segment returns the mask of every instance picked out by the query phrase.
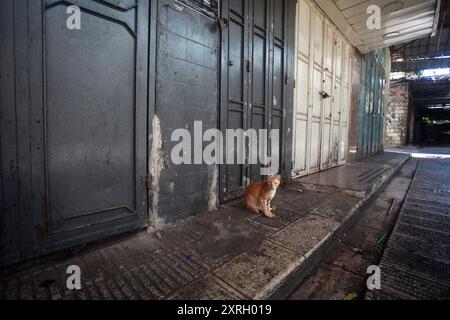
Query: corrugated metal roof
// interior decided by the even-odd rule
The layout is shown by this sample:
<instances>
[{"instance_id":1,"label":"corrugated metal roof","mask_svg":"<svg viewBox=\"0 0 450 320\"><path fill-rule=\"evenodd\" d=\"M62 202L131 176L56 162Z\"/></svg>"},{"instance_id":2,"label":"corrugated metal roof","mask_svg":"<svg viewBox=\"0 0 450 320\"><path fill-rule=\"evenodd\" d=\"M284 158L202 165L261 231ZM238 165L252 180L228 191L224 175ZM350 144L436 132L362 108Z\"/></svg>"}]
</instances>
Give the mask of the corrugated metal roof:
<instances>
[{"instance_id":1,"label":"corrugated metal roof","mask_svg":"<svg viewBox=\"0 0 450 320\"><path fill-rule=\"evenodd\" d=\"M425 69L448 68L450 67L450 1L443 1L443 6L441 12L441 20L434 37L429 37L412 41L402 45L397 45L392 47L393 58L392 67L392 71L400 71L404 72L417 71Z\"/></svg>"}]
</instances>

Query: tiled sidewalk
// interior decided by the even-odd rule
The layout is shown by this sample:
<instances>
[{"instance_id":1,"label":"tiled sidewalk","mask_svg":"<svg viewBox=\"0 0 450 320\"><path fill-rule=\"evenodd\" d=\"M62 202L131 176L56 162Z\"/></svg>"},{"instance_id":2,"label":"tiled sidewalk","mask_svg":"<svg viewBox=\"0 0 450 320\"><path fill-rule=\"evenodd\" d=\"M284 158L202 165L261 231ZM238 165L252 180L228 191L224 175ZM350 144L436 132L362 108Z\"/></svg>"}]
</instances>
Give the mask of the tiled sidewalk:
<instances>
[{"instance_id":1,"label":"tiled sidewalk","mask_svg":"<svg viewBox=\"0 0 450 320\"><path fill-rule=\"evenodd\" d=\"M399 154L384 154L364 161L336 168L304 178L295 180L291 185L282 187L277 194L273 202L276 218L270 219L244 211L241 199L227 204L214 213L205 213L152 234L142 232L124 239L104 244L59 261L53 261L0 279L0 299L251 299L284 298L312 270L341 235L354 218L365 201L407 160L407 156ZM78 291L68 290L66 286L66 270L69 265L78 265L82 272L82 289Z\"/></svg>"}]
</instances>

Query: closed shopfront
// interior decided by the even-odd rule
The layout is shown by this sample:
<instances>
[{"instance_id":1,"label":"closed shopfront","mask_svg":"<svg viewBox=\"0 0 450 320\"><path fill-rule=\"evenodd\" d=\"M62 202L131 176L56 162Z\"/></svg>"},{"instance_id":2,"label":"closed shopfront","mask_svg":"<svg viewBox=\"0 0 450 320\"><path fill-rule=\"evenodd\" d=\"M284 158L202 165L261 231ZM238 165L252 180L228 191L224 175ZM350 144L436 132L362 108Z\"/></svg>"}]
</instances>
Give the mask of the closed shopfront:
<instances>
[{"instance_id":1,"label":"closed shopfront","mask_svg":"<svg viewBox=\"0 0 450 320\"><path fill-rule=\"evenodd\" d=\"M284 175L284 171L288 171L285 163L290 161L290 154L289 137L292 133L290 116L292 115L293 73L292 54L293 50L294 0L240 0L230 1L224 0L222 4L222 17L226 23L222 29L221 105L221 129L254 129L279 130L280 134L279 147L280 167L278 173ZM228 164L221 167L221 199L226 200L238 197L243 194L244 187L251 180L261 179L260 164Z\"/></svg>"},{"instance_id":2,"label":"closed shopfront","mask_svg":"<svg viewBox=\"0 0 450 320\"><path fill-rule=\"evenodd\" d=\"M358 158L369 156L381 152L383 149L384 109L385 109L385 98L386 76L387 50L377 50L362 57L359 105L358 119L357 146L357 154Z\"/></svg>"},{"instance_id":3,"label":"closed shopfront","mask_svg":"<svg viewBox=\"0 0 450 320\"><path fill-rule=\"evenodd\" d=\"M296 80L294 108L294 129L293 176L300 176L312 173L346 163L346 158L348 131L348 117L350 98L350 80L353 51L353 47L311 1L305 0L299 0L297 6L295 76Z\"/></svg>"}]
</instances>

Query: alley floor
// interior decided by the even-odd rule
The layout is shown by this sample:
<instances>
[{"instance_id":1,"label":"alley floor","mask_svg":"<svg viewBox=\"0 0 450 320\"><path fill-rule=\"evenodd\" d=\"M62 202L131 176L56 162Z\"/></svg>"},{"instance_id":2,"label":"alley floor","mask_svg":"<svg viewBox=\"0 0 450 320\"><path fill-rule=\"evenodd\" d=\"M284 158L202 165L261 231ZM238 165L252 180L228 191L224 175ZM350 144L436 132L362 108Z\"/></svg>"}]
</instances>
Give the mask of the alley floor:
<instances>
[{"instance_id":1,"label":"alley floor","mask_svg":"<svg viewBox=\"0 0 450 320\"><path fill-rule=\"evenodd\" d=\"M291 300L310 299L328 299L341 300L366 299L450 299L450 160L420 159L411 158L383 191L364 208L360 217L344 236L334 252L324 259L312 273L290 296ZM381 272L381 289L368 290L366 284L368 275L367 268L372 265L379 265Z\"/></svg>"},{"instance_id":2,"label":"alley floor","mask_svg":"<svg viewBox=\"0 0 450 320\"><path fill-rule=\"evenodd\" d=\"M381 290L370 291L367 295L367 299L450 299L450 160L427 159L420 161L415 175L401 211L380 263L380 267L382 274L382 285Z\"/></svg>"},{"instance_id":3,"label":"alley floor","mask_svg":"<svg viewBox=\"0 0 450 320\"><path fill-rule=\"evenodd\" d=\"M292 294L288 299L295 300L346 300L363 299L366 291L367 268L372 265L378 265L387 241L387 236L392 229L417 167L419 160L410 158L389 183L386 188L364 207L358 220L352 225L333 251L329 254Z\"/></svg>"},{"instance_id":4,"label":"alley floor","mask_svg":"<svg viewBox=\"0 0 450 320\"><path fill-rule=\"evenodd\" d=\"M46 262L20 271L4 275L0 279L0 299L269 299L286 298L309 273L341 243L346 231L363 211L364 206L368 199L375 197L378 191L391 180L408 159L407 155L386 153L360 162L339 167L299 179L279 190L273 202L276 218L270 219L244 211L241 200L228 203L213 213L205 213L150 234L142 232L111 242L104 243L62 258L54 259L49 258ZM82 290L71 290L66 287L67 268L72 265L79 266L82 273ZM404 192L405 183L399 182L399 188L393 187L392 192Z\"/></svg>"}]
</instances>

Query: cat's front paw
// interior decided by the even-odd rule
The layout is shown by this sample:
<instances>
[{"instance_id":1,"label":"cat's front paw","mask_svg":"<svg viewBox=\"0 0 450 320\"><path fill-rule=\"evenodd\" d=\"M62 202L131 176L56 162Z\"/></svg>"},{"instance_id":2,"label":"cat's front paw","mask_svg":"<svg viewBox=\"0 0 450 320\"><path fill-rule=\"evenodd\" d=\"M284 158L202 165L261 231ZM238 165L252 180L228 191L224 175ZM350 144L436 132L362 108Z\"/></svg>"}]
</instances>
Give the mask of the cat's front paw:
<instances>
[{"instance_id":1,"label":"cat's front paw","mask_svg":"<svg viewBox=\"0 0 450 320\"><path fill-rule=\"evenodd\" d=\"M268 218L272 218L276 216L272 213L268 213L264 215Z\"/></svg>"}]
</instances>

